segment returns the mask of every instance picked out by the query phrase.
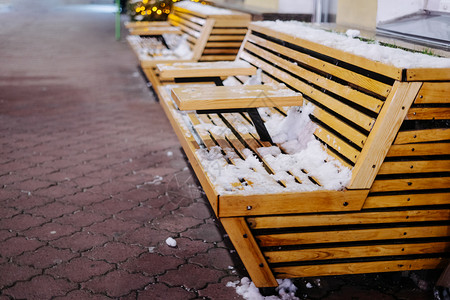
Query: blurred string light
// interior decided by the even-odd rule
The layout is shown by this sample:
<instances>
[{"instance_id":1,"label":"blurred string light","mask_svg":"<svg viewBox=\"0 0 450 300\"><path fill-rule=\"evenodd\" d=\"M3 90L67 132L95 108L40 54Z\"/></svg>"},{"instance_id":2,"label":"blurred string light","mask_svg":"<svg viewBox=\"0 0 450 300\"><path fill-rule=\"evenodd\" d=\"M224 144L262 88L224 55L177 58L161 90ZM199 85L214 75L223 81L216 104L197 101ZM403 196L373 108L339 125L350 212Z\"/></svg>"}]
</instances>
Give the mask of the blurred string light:
<instances>
[{"instance_id":1,"label":"blurred string light","mask_svg":"<svg viewBox=\"0 0 450 300\"><path fill-rule=\"evenodd\" d=\"M130 16L131 20L140 21L165 21L170 13L172 8L172 4L181 0L128 0L128 13Z\"/></svg>"},{"instance_id":2,"label":"blurred string light","mask_svg":"<svg viewBox=\"0 0 450 300\"><path fill-rule=\"evenodd\" d=\"M128 0L128 13L130 16L131 20L146 21L163 21L167 20L167 16L170 14L173 4L182 0ZM206 5L206 2L201 0L189 0L192 2L200 3Z\"/></svg>"}]
</instances>

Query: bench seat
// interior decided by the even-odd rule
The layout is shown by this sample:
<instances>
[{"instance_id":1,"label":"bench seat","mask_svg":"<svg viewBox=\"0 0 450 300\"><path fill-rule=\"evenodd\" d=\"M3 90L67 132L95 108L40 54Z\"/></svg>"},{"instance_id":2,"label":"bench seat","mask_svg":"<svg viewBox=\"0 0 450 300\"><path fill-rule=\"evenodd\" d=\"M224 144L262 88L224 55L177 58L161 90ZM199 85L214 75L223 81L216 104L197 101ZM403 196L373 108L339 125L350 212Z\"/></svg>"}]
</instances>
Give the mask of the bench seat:
<instances>
[{"instance_id":1,"label":"bench seat","mask_svg":"<svg viewBox=\"0 0 450 300\"><path fill-rule=\"evenodd\" d=\"M192 90L198 100L221 92L224 87L215 87L218 83L212 74L198 80L181 77L158 86L155 90L216 215L220 220L256 286L261 287L277 286L277 278L302 277L443 268L449 261L450 237L450 134L449 123L450 67L406 67L379 61L307 38L310 30L306 25L286 22L296 30L279 31L285 25L278 22L251 23L236 62L245 62L261 70L259 81L265 85L278 85L303 95L303 106L263 105L258 110L273 139L273 143L261 140L246 111L228 112L219 105L205 112L201 104L183 106L176 92ZM240 84L244 93L247 88L243 83L254 82L258 75L237 75L226 79L219 75L223 85L232 82L235 96L232 102L238 102ZM440 58L429 58L442 66L448 65L450 61ZM419 65L423 56L414 54L414 59ZM413 53L401 52L406 58ZM161 75L166 67L158 68ZM203 90L205 95L197 95Z\"/></svg>"},{"instance_id":2,"label":"bench seat","mask_svg":"<svg viewBox=\"0 0 450 300\"><path fill-rule=\"evenodd\" d=\"M184 62L234 60L247 30L247 26L250 21L250 15L238 12L187 1L174 3L167 22L134 22L127 24L131 34L126 38L137 56L141 68L147 69L145 73L152 72L157 63L170 62ZM182 36L181 43L170 43L166 37L173 36ZM158 82L152 82L155 86Z\"/></svg>"}]
</instances>

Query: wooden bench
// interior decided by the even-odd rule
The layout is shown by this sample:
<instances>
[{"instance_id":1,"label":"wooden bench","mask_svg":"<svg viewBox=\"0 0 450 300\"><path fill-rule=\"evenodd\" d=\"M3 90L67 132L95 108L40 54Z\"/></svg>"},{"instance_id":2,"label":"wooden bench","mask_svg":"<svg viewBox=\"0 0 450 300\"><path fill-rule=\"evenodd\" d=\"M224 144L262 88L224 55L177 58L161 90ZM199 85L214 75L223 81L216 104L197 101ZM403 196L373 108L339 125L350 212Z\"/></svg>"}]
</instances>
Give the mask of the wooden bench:
<instances>
[{"instance_id":1,"label":"wooden bench","mask_svg":"<svg viewBox=\"0 0 450 300\"><path fill-rule=\"evenodd\" d=\"M401 67L355 54L302 37L310 35L306 26L290 22L286 31L280 23L256 22L251 25L235 63L242 67L241 72L226 80L241 84L250 78L244 74L246 63L262 70L262 83L267 84L284 84L286 89L302 93L304 106L301 113L264 93L251 98L245 90L242 104L239 86L232 86L234 97L227 95L229 112L213 101L224 99L218 79L233 71L217 70L217 76L209 72L205 75L201 65L190 64L186 67L178 66L157 65L159 73L167 79L178 77L179 83L161 84L156 89L163 107L214 210L224 227L257 288L277 286L276 278L302 277L443 268L448 262L450 243L450 159L450 70L448 59L432 58L447 68L423 67L419 68ZM321 143L316 158L297 153L289 154L288 144L272 143L260 140L247 113L232 110L248 106L260 99L267 99L256 105L275 107L261 111L267 126L281 121L294 132L296 124L287 122L292 113L315 124L312 128L302 124L304 133L309 132L311 144ZM196 69L203 78L194 84L192 78L185 80L186 68ZM418 65L425 55L402 52L401 56L412 56ZM333 177L342 178L343 182L333 182ZM322 176L330 172L333 176Z\"/></svg>"},{"instance_id":2,"label":"wooden bench","mask_svg":"<svg viewBox=\"0 0 450 300\"><path fill-rule=\"evenodd\" d=\"M235 59L242 41L245 36L251 16L247 14L187 1L174 3L171 14L170 12L167 22L145 22L144 26L134 23L128 25L131 35L127 38L129 43L135 52L139 59L141 67L151 73L156 63L183 61L183 62L196 61L230 61ZM167 46L161 38L154 38L163 34L174 35L184 35L192 53L179 55L172 53L167 53ZM150 27L147 23L151 23Z\"/></svg>"}]
</instances>

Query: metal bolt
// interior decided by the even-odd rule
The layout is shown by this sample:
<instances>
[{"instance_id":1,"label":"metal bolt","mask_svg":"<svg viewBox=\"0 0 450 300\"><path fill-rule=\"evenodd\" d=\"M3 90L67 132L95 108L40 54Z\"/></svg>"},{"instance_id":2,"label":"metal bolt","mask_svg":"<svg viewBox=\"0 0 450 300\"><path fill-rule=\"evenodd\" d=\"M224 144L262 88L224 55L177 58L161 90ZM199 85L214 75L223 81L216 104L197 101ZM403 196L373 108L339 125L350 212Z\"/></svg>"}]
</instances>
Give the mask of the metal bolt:
<instances>
[{"instance_id":1,"label":"metal bolt","mask_svg":"<svg viewBox=\"0 0 450 300\"><path fill-rule=\"evenodd\" d=\"M251 210L252 208L252 206L247 206L247 210Z\"/></svg>"}]
</instances>

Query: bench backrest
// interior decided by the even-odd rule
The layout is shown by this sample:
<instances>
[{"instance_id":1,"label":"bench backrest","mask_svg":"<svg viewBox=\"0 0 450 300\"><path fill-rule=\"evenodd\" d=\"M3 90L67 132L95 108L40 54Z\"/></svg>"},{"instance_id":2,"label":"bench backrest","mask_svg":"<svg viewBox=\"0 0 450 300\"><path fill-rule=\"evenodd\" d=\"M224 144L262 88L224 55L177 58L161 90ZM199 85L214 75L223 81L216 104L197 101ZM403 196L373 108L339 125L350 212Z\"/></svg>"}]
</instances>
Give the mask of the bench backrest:
<instances>
[{"instance_id":1,"label":"bench backrest","mask_svg":"<svg viewBox=\"0 0 450 300\"><path fill-rule=\"evenodd\" d=\"M437 80L449 75L449 69L444 69L444 75L440 71L432 72L423 72L419 69L407 70L375 61L277 31L253 22L239 53L238 59L246 61L263 70L263 82L281 82L303 94L305 102L313 103L316 108L310 118L319 126L313 135L327 147L328 152L352 169L352 180L348 187L350 189L365 189L370 188L403 121L422 84L421 82L407 82L411 80L431 78Z\"/></svg>"},{"instance_id":2,"label":"bench backrest","mask_svg":"<svg viewBox=\"0 0 450 300\"><path fill-rule=\"evenodd\" d=\"M238 52L247 31L251 16L247 14L186 1L174 4L173 10L169 15L168 20L171 25L179 27L183 33L187 35L187 39L191 46L194 52L194 60L205 61L230 60L234 60Z\"/></svg>"}]
</instances>

